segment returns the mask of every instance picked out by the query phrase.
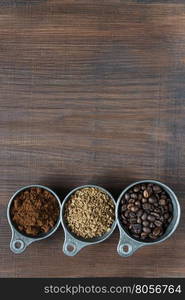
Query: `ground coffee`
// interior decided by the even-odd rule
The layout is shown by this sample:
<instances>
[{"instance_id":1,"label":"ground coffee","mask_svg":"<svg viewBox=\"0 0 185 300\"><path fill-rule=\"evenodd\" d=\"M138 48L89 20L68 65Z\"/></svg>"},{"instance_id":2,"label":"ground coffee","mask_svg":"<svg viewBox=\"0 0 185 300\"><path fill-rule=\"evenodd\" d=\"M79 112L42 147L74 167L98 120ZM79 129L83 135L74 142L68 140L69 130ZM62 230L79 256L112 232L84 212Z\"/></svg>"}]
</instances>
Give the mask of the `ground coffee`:
<instances>
[{"instance_id":1,"label":"ground coffee","mask_svg":"<svg viewBox=\"0 0 185 300\"><path fill-rule=\"evenodd\" d=\"M48 191L44 189L36 187L31 187L19 193L13 201L10 212L11 214L11 218L14 223L19 231L20 231L24 234L32 236L37 236L44 233L48 233L55 225L59 217L59 205L57 199Z\"/></svg>"}]
</instances>

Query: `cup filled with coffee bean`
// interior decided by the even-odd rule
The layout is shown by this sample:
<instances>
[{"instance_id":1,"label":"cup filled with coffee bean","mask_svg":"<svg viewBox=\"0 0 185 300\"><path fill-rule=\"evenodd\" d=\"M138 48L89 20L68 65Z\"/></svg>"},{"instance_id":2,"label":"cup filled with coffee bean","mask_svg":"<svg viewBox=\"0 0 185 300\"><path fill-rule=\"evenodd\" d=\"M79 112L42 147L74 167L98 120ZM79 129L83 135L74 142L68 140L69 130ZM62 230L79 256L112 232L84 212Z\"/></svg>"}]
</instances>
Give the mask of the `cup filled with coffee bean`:
<instances>
[{"instance_id":1,"label":"cup filled with coffee bean","mask_svg":"<svg viewBox=\"0 0 185 300\"><path fill-rule=\"evenodd\" d=\"M101 187L94 185L86 185L78 187L70 192L63 201L61 211L61 222L64 230L65 236L65 240L63 246L63 252L69 256L73 256L77 254L80 250L86 246L102 242L110 237L114 230L116 226L115 213L115 201L111 194L106 190Z\"/></svg>"},{"instance_id":2,"label":"cup filled with coffee bean","mask_svg":"<svg viewBox=\"0 0 185 300\"><path fill-rule=\"evenodd\" d=\"M174 192L166 185L158 181L152 180L142 180L134 183L128 186L120 195L116 206L116 216L120 233L120 239L117 248L118 254L126 257L131 255L138 249L143 246L156 244L157 243L162 242L171 236L177 227L180 219L180 205Z\"/></svg>"},{"instance_id":3,"label":"cup filled with coffee bean","mask_svg":"<svg viewBox=\"0 0 185 300\"><path fill-rule=\"evenodd\" d=\"M56 194L52 190L47 187L40 185L29 185L18 190L12 197L9 202L7 210L7 216L12 232L12 236L10 244L10 248L13 252L17 254L21 253L25 250L27 246L34 242L47 238L53 234L56 231L60 224L60 206L61 208L60 200Z\"/></svg>"}]
</instances>

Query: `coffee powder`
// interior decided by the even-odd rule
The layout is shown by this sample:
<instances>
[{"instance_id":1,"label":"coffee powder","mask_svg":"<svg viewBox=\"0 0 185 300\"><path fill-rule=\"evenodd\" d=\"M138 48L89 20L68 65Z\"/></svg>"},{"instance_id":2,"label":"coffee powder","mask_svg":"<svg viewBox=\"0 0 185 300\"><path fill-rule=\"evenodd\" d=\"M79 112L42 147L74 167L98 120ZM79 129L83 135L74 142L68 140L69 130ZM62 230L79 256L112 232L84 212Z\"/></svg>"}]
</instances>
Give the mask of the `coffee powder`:
<instances>
[{"instance_id":1,"label":"coffee powder","mask_svg":"<svg viewBox=\"0 0 185 300\"><path fill-rule=\"evenodd\" d=\"M49 191L42 188L36 187L31 187L19 193L13 201L10 212L11 218L18 230L24 234L31 236L37 236L44 233L45 234L49 232L55 225L59 217L59 205L57 200L54 195L49 192Z\"/></svg>"}]
</instances>

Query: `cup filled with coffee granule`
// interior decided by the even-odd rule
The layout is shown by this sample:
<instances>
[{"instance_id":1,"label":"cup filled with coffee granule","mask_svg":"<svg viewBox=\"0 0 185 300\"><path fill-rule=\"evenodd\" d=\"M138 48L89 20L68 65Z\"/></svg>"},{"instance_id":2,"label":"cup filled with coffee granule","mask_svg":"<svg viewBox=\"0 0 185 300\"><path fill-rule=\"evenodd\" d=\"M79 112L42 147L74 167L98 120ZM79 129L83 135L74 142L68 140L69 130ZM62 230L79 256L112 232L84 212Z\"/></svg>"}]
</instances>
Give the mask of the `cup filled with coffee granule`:
<instances>
[{"instance_id":1,"label":"cup filled with coffee granule","mask_svg":"<svg viewBox=\"0 0 185 300\"><path fill-rule=\"evenodd\" d=\"M167 186L160 182L152 180L144 180L133 184L126 188L121 194L118 200L117 207L117 216L120 233L120 239L117 250L121 256L129 256L136 250L142 246L161 242L167 239L175 230L179 222L180 216L180 207L176 196L172 190Z\"/></svg>"},{"instance_id":2,"label":"cup filled with coffee granule","mask_svg":"<svg viewBox=\"0 0 185 300\"><path fill-rule=\"evenodd\" d=\"M106 190L98 186L92 185L85 185L77 188L70 192L65 199L62 205L61 215L61 219L65 234L65 239L64 243L63 250L66 255L72 256L76 254L84 247L88 245L95 244L103 241L109 237L113 232L115 228L116 224L115 217L115 201L111 194Z\"/></svg>"},{"instance_id":3,"label":"cup filled with coffee granule","mask_svg":"<svg viewBox=\"0 0 185 300\"><path fill-rule=\"evenodd\" d=\"M20 253L31 243L48 237L55 232L58 227L60 223L60 201L57 195L50 189L44 186L38 185L31 185L22 188L15 193L11 199L9 203L7 212L8 220L12 230L12 239L10 245L11 250L16 253Z\"/></svg>"}]
</instances>

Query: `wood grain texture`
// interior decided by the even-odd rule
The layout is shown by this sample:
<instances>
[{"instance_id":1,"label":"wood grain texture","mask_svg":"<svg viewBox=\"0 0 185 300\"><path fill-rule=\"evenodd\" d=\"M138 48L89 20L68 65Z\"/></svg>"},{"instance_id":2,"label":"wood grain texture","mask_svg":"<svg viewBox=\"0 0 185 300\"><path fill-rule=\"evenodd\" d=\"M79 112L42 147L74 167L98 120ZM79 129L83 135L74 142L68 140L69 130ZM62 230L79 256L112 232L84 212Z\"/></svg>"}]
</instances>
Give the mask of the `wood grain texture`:
<instances>
[{"instance_id":1,"label":"wood grain texture","mask_svg":"<svg viewBox=\"0 0 185 300\"><path fill-rule=\"evenodd\" d=\"M185 277L185 223L184 219L185 207L184 201L185 195L185 32L185 3L181 1L154 1L88 0L12 1L0 1L0 167L0 277L65 277L124 276ZM20 186L37 183L56 189L62 200L68 191L79 185L93 183L107 188L117 198L122 189L133 181L150 178L159 180L171 186L176 192L182 207L182 216L180 225L172 238L158 245L141 249L130 258L122 258L115 252L119 237L117 232L106 242L85 249L72 259L62 254L63 232L60 228L53 237L33 244L21 255L15 255L10 252L9 245L11 234L6 217L6 208L10 197Z\"/></svg>"}]
</instances>

